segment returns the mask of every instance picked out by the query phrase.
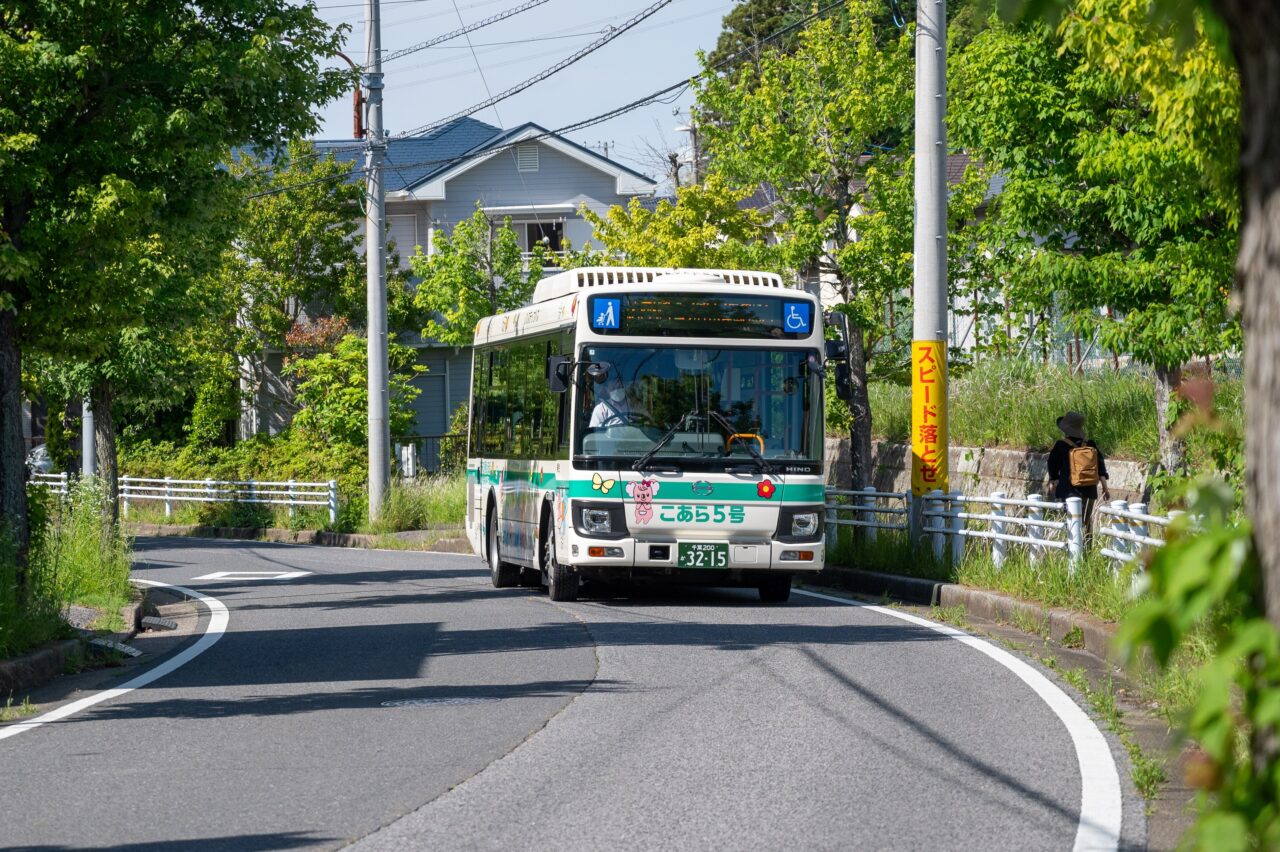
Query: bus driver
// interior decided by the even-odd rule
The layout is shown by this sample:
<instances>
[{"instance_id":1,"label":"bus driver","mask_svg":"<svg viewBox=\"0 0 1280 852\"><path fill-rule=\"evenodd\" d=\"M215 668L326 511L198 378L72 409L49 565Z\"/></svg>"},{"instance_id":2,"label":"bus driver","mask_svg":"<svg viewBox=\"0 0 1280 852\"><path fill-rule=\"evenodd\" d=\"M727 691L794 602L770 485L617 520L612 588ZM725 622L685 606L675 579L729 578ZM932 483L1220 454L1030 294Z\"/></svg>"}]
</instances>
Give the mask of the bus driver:
<instances>
[{"instance_id":1,"label":"bus driver","mask_svg":"<svg viewBox=\"0 0 1280 852\"><path fill-rule=\"evenodd\" d=\"M596 392L597 401L592 411L589 421L589 428L598 428L622 425L633 425L633 417L642 414L638 410L633 412L623 383L616 369L610 369L609 375L605 382L597 387Z\"/></svg>"}]
</instances>

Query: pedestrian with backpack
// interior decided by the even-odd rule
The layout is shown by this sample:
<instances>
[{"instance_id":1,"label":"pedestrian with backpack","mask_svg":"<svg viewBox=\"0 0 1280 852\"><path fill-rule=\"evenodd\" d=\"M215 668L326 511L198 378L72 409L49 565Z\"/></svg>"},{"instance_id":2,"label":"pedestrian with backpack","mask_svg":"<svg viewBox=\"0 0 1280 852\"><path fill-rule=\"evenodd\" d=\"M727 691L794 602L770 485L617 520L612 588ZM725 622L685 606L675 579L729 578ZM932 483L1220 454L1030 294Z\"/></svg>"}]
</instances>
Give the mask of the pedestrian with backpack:
<instances>
[{"instance_id":1,"label":"pedestrian with backpack","mask_svg":"<svg viewBox=\"0 0 1280 852\"><path fill-rule=\"evenodd\" d=\"M1064 500L1069 497L1078 497L1083 499L1082 513L1087 533L1091 531L1094 508L1101 488L1102 500L1110 500L1110 494L1107 484L1108 476L1104 457L1094 441L1084 436L1084 415L1074 411L1069 411L1055 421L1064 437L1055 442L1048 457L1048 476L1054 483L1054 495L1057 500Z\"/></svg>"}]
</instances>

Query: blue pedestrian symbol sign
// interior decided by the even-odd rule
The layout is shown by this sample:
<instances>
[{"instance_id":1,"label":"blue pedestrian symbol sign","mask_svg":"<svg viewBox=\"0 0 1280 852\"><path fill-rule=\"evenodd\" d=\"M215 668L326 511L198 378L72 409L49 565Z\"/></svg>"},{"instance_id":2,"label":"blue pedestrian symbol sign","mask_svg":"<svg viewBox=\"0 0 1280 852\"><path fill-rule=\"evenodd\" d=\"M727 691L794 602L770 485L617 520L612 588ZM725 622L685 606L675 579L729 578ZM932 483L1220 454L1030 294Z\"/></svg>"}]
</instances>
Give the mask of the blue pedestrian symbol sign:
<instances>
[{"instance_id":1,"label":"blue pedestrian symbol sign","mask_svg":"<svg viewBox=\"0 0 1280 852\"><path fill-rule=\"evenodd\" d=\"M783 322L785 331L789 333L807 334L811 333L811 304L807 302L785 302L783 306L784 310Z\"/></svg>"},{"instance_id":2,"label":"blue pedestrian symbol sign","mask_svg":"<svg viewBox=\"0 0 1280 852\"><path fill-rule=\"evenodd\" d=\"M619 329L620 299L614 298L595 298L592 303L592 314L591 325L593 329Z\"/></svg>"}]
</instances>

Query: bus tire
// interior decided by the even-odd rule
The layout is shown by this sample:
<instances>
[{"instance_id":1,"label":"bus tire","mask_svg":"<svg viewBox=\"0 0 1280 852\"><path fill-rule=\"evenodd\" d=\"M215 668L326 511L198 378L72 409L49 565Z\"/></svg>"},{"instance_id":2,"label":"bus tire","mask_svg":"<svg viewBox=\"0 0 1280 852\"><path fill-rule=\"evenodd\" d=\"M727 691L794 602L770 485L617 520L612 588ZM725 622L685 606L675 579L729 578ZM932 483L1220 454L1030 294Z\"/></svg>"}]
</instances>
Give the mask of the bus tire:
<instances>
[{"instance_id":1,"label":"bus tire","mask_svg":"<svg viewBox=\"0 0 1280 852\"><path fill-rule=\"evenodd\" d=\"M565 566L560 564L556 557L555 536L553 527L547 525L543 541L543 571L546 577L548 593L551 600L564 602L573 601L578 598L580 586L580 576Z\"/></svg>"},{"instance_id":2,"label":"bus tire","mask_svg":"<svg viewBox=\"0 0 1280 852\"><path fill-rule=\"evenodd\" d=\"M784 603L788 601L791 593L792 579L792 574L775 574L767 577L759 582L757 587L761 601L767 603Z\"/></svg>"},{"instance_id":3,"label":"bus tire","mask_svg":"<svg viewBox=\"0 0 1280 852\"><path fill-rule=\"evenodd\" d=\"M487 514L488 545L487 549L492 585L496 588L508 588L517 585L519 574L519 567L502 561L501 556L496 511L491 504Z\"/></svg>"}]
</instances>

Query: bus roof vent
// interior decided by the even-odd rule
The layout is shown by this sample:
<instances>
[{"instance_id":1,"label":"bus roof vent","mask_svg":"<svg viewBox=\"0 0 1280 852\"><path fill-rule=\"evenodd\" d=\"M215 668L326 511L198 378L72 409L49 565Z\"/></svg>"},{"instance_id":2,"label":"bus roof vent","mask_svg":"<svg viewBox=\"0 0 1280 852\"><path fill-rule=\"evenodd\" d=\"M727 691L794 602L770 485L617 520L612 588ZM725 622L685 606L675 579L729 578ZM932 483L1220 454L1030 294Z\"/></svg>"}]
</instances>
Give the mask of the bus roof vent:
<instances>
[{"instance_id":1,"label":"bus roof vent","mask_svg":"<svg viewBox=\"0 0 1280 852\"><path fill-rule=\"evenodd\" d=\"M676 268L626 267L585 267L555 274L540 280L536 286L532 302L537 303L561 297L579 290L621 284L669 284L673 285L698 284L731 284L779 288L785 286L780 276L774 273L759 271Z\"/></svg>"}]
</instances>

